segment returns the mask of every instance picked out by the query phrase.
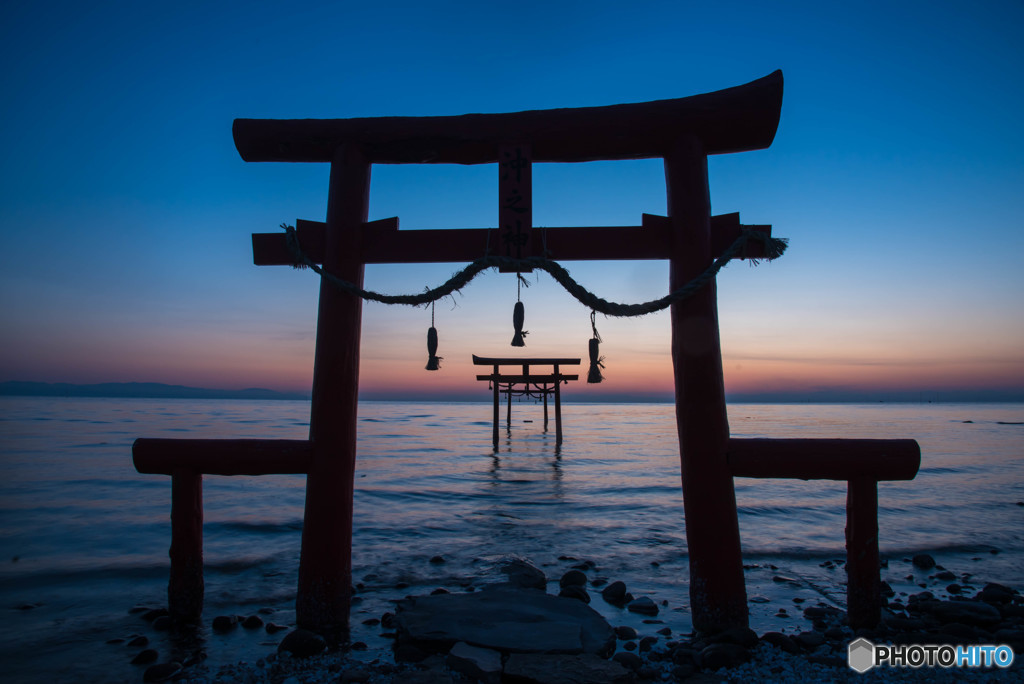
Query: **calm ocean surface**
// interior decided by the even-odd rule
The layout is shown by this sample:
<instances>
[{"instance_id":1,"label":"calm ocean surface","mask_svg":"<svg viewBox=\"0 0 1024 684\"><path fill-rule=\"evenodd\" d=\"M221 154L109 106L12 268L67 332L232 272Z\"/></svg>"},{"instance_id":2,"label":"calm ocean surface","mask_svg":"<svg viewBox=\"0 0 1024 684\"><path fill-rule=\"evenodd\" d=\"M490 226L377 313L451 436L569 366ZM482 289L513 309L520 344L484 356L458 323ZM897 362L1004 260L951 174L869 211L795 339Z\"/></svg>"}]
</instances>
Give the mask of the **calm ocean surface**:
<instances>
[{"instance_id":1,"label":"calm ocean surface","mask_svg":"<svg viewBox=\"0 0 1024 684\"><path fill-rule=\"evenodd\" d=\"M560 556L595 560L599 576L626 581L633 593L669 601L661 617L677 630L688 630L686 545L673 408L668 404L569 404L564 407L564 444L556 453L553 431L544 433L542 408L532 403L513 405L513 427L492 452L489 403L361 403L352 578L361 584L362 601L353 608L353 636L378 649L387 643L360 621L389 609L391 601L406 595L499 580L495 563L510 556L525 557L556 579L574 562ZM134 653L106 640L146 633L163 655L183 646L163 642L128 608L165 604L168 567L170 479L135 473L130 446L136 437L305 439L310 407L304 402L3 397L0 404L0 659L10 680L141 681L141 669L127 664ZM917 438L923 451L921 472L913 482L879 483L881 552L891 563L883 578L916 590L902 559L925 550L951 570L1024 588L1024 484L1024 404L736 405L729 406L731 433L737 437ZM292 622L304 498L304 476L210 477L204 479L206 587L205 618L274 608L271 621ZM754 629L766 630L782 598L772 593L774 576L791 577L804 596L843 605L842 572L818 566L823 560L844 558L845 483L737 479L736 489ZM206 634L210 664L261 657L280 639L239 630L229 636ZM632 619L597 600L590 604L619 625ZM447 563L428 563L440 553Z\"/></svg>"}]
</instances>

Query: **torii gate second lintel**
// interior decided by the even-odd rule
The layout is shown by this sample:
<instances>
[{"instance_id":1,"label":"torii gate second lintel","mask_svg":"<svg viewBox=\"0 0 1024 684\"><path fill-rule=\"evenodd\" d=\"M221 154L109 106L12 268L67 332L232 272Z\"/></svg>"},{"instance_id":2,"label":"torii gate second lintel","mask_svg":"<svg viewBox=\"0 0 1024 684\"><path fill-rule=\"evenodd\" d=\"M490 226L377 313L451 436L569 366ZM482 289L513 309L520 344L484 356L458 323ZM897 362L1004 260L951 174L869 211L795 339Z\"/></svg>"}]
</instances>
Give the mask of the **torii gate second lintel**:
<instances>
[{"instance_id":1,"label":"torii gate second lintel","mask_svg":"<svg viewBox=\"0 0 1024 684\"><path fill-rule=\"evenodd\" d=\"M645 216L641 227L556 228L540 232L517 211L530 206L530 184L499 179L499 229L520 256L549 256L555 259L668 259L671 293L700 274L741 229L738 216L711 217L707 170L707 155L766 148L774 138L780 116L783 80L779 71L746 85L686 98L633 105L447 117L396 117L338 120L236 120L233 129L237 149L245 161L314 161L331 163L326 223L298 222L298 234L304 250L329 273L361 288L364 264L467 261L481 256L493 230L398 231L396 218L367 224L370 170L373 163L500 163L504 150L525 152L526 162L571 162L662 157L665 165L668 217ZM701 632L748 624L733 477L784 477L846 479L849 483L847 543L851 626L874 624L879 619L876 480L913 478L921 455L913 440L782 440L730 439L726 412L715 286L714 281L670 307L671 343L690 576L692 623ZM137 440L132 450L138 471L172 474L172 562L169 602L173 614L195 619L202 607L201 473L306 472L307 489L296 605L297 624L319 630L347 626L351 601L351 546L361 311L361 300L321 280L309 440ZM283 235L253 235L254 261L258 264L292 264ZM748 243L747 257L757 257L758 244ZM254 449L253 460L241 456ZM824 468L820 455L831 457Z\"/></svg>"}]
</instances>

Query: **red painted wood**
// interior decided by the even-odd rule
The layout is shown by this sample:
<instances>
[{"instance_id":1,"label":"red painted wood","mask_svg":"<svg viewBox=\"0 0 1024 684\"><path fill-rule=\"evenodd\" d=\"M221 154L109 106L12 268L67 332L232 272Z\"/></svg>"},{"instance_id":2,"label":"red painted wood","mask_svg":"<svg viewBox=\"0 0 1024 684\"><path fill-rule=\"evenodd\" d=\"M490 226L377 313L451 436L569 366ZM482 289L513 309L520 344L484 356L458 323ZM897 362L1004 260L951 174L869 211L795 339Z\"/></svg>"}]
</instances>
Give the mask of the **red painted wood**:
<instances>
[{"instance_id":1,"label":"red painted wood","mask_svg":"<svg viewBox=\"0 0 1024 684\"><path fill-rule=\"evenodd\" d=\"M500 389L498 383L493 383L493 423L492 438L494 450L497 450L499 441L499 429L498 425L499 419L499 407Z\"/></svg>"},{"instance_id":2,"label":"red painted wood","mask_svg":"<svg viewBox=\"0 0 1024 684\"><path fill-rule=\"evenodd\" d=\"M526 358L504 357L480 357L474 354L472 357L474 365L492 365L496 366L505 365L551 365L555 364L562 365L578 365L582 362L580 358ZM495 368L494 372L497 373L499 369Z\"/></svg>"},{"instance_id":3,"label":"red painted wood","mask_svg":"<svg viewBox=\"0 0 1024 684\"><path fill-rule=\"evenodd\" d=\"M780 70L765 77L740 86L684 98L634 104L496 114L470 114L461 116L275 120L235 119L233 127L234 142L243 160L251 161L330 162L337 146L351 143L364 148L371 163L452 163L473 164L497 162L497 146L510 140L531 144L534 162L567 162L664 157L677 137L688 134L700 140L707 155L767 148L775 137L781 110L783 78Z\"/></svg>"},{"instance_id":4,"label":"red painted wood","mask_svg":"<svg viewBox=\"0 0 1024 684\"><path fill-rule=\"evenodd\" d=\"M183 469L202 474L231 475L297 474L307 472L312 453L312 444L306 440L218 439L166 439L138 438L132 448L134 465L139 473L171 475L176 469Z\"/></svg>"},{"instance_id":5,"label":"red painted wood","mask_svg":"<svg viewBox=\"0 0 1024 684\"><path fill-rule=\"evenodd\" d=\"M914 439L744 439L731 438L728 443L728 460L732 474L737 477L850 480L866 477L875 480L911 480L916 476L920 463L920 447Z\"/></svg>"},{"instance_id":6,"label":"red painted wood","mask_svg":"<svg viewBox=\"0 0 1024 684\"><path fill-rule=\"evenodd\" d=\"M560 392L561 382L556 381L553 386L554 400L555 427L556 431L556 445L560 445L563 441L561 403ZM556 364L555 369L555 374L558 375L558 367Z\"/></svg>"},{"instance_id":7,"label":"red painted wood","mask_svg":"<svg viewBox=\"0 0 1024 684\"><path fill-rule=\"evenodd\" d=\"M610 226L534 228L524 256L541 257L546 244L550 258L560 261L587 260L634 260L667 259L672 255L671 222L665 217L644 214L642 226ZM497 229L384 230L374 222L361 227L361 257L364 263L466 263L482 257L488 251L493 255L499 254L500 237ZM252 234L254 265L292 265L292 257L287 248L283 232ZM712 255L717 257L736 240L742 228L750 228L771 235L771 225L740 225L738 213L712 217ZM323 261L325 223L299 219L296 224L299 241L305 253L317 264ZM763 243L750 241L739 258L763 258Z\"/></svg>"},{"instance_id":8,"label":"red painted wood","mask_svg":"<svg viewBox=\"0 0 1024 684\"><path fill-rule=\"evenodd\" d=\"M729 434L726 412L715 286L714 281L684 301L673 304L669 310L672 327L671 348L674 371L677 427L680 441L682 482L690 572L690 593L693 623L697 630L710 632L749 624L733 480L726 458ZM710 208L705 150L698 139L691 137L680 139L665 159L669 215L674 229L673 255L670 261L670 290L681 288L711 263Z\"/></svg>"},{"instance_id":9,"label":"red painted wood","mask_svg":"<svg viewBox=\"0 0 1024 684\"><path fill-rule=\"evenodd\" d=\"M876 481L870 478L859 478L848 481L846 540L847 544L848 616L851 629L877 626L881 616L880 607L881 603L877 516L878 502Z\"/></svg>"},{"instance_id":10,"label":"red painted wood","mask_svg":"<svg viewBox=\"0 0 1024 684\"><path fill-rule=\"evenodd\" d=\"M476 375L477 381L483 381L518 384L531 383L553 383L557 381L574 381L579 379L579 375L553 374L535 374L525 375L517 374L513 375L507 374L491 374L487 375Z\"/></svg>"},{"instance_id":11,"label":"red painted wood","mask_svg":"<svg viewBox=\"0 0 1024 684\"><path fill-rule=\"evenodd\" d=\"M362 299L343 292L324 279L320 288L310 430L313 452L308 475L295 616L300 626L313 629L347 628L351 598L351 550ZM358 226L367 221L370 165L362 151L350 145L337 148L332 159L328 200L324 269L361 287L365 266L359 261Z\"/></svg>"},{"instance_id":12,"label":"red painted wood","mask_svg":"<svg viewBox=\"0 0 1024 684\"><path fill-rule=\"evenodd\" d=\"M195 622L200 618L204 601L202 475L184 468L174 469L172 476L171 515L170 577L168 587L168 609L172 617L180 621Z\"/></svg>"}]
</instances>

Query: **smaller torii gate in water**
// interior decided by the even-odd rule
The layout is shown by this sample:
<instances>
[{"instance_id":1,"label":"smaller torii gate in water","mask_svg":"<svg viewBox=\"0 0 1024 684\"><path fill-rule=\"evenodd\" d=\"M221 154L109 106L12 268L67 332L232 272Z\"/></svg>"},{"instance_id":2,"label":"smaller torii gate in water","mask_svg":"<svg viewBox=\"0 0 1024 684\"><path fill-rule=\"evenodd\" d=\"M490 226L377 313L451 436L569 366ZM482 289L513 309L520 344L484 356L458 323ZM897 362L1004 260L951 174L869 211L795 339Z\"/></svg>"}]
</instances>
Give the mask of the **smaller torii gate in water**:
<instances>
[{"instance_id":1,"label":"smaller torii gate in water","mask_svg":"<svg viewBox=\"0 0 1024 684\"><path fill-rule=\"evenodd\" d=\"M521 396L539 398L543 399L544 415L544 430L548 428L548 397L553 395L556 430L556 446L562 443L561 402L561 384L579 378L576 374L568 375L560 372L562 366L581 364L581 358L500 358L480 357L473 355L473 365L492 366L492 373L476 376L477 381L489 381L493 390L493 416L492 439L494 449L498 450L499 438L499 401L500 393L505 392L507 396L507 427L511 428L511 405L513 396ZM501 373L500 368L503 364L521 367L521 372L517 374ZM553 366L550 373L531 373L531 367L535 371L537 366Z\"/></svg>"},{"instance_id":2,"label":"smaller torii gate in water","mask_svg":"<svg viewBox=\"0 0 1024 684\"><path fill-rule=\"evenodd\" d=\"M235 120L233 130L236 147L245 161L322 162L331 163L326 223L297 221L297 235L306 255L331 275L361 288L366 263L465 262L480 258L488 245L510 258L544 257L557 260L668 259L670 292L675 292L704 271L747 228L770 234L770 226L740 226L738 214L711 216L706 156L768 148L776 134L781 108L783 77L779 71L743 86L679 99L616 106L443 117L395 117L339 120ZM913 479L921 457L914 440L775 439L730 439L727 419L714 280L670 308L671 342L693 625L702 632L749 624L733 477L755 477L847 480L848 613L853 627L879 621L877 480ZM298 625L320 630L347 627L351 602L351 551L362 300L321 278L309 440L137 440L132 450L138 472L172 475L170 612L178 618L197 619L202 609L202 474L306 473L307 483L296 605ZM532 162L578 162L662 157L666 176L668 217L644 216L641 226L534 229L532 222ZM377 163L498 163L499 229L398 231L397 218L367 223L371 165ZM253 234L255 264L296 264L283 234ZM763 257L762 245L751 240L739 258Z\"/></svg>"}]
</instances>

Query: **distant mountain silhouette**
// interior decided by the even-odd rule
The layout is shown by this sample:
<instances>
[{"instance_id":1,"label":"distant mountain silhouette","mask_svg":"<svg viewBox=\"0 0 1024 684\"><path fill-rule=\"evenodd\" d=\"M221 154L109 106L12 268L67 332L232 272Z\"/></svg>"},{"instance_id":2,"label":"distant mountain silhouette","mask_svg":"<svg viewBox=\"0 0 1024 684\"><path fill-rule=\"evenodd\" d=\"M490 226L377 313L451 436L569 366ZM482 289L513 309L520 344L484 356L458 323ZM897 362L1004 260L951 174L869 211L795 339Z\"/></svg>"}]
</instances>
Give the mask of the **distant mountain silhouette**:
<instances>
[{"instance_id":1,"label":"distant mountain silhouette","mask_svg":"<svg viewBox=\"0 0 1024 684\"><path fill-rule=\"evenodd\" d=\"M0 382L0 395L87 397L137 398L235 399L278 400L308 400L310 395L294 392L282 392L259 388L250 388L235 390L213 389L191 387L158 383L111 383L89 384L54 383L18 381Z\"/></svg>"}]
</instances>

